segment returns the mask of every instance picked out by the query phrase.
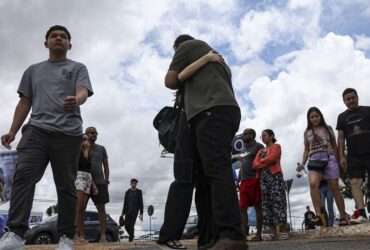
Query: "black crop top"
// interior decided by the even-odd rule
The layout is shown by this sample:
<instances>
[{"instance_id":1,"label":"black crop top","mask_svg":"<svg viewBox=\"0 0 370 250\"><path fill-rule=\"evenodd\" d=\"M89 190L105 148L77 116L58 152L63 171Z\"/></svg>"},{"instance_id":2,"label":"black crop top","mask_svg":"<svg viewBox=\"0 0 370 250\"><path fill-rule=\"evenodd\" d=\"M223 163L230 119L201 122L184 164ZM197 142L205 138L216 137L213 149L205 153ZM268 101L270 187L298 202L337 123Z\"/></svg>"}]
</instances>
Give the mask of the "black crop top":
<instances>
[{"instance_id":1,"label":"black crop top","mask_svg":"<svg viewBox=\"0 0 370 250\"><path fill-rule=\"evenodd\" d=\"M89 172L89 174L91 170L91 166L90 159L85 158L85 157L82 151L80 154L79 165L78 170L80 171Z\"/></svg>"}]
</instances>

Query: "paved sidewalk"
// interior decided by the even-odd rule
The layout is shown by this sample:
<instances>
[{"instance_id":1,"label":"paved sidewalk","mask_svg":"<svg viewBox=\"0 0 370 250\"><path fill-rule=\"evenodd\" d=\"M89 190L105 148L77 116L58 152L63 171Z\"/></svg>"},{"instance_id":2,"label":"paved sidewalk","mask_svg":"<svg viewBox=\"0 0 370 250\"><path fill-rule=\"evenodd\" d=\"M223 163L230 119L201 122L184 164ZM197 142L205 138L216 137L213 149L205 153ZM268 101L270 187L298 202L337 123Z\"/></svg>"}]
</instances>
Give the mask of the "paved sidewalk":
<instances>
[{"instance_id":1,"label":"paved sidewalk","mask_svg":"<svg viewBox=\"0 0 370 250\"><path fill-rule=\"evenodd\" d=\"M370 237L363 237L345 238L341 237L339 238L334 238L316 239L312 240L308 239L303 239L267 242L255 242L249 243L249 250L353 250L370 250ZM131 244L124 243L118 244L90 244L83 246L77 246L75 250L162 250L168 248L162 248L151 242ZM28 250L50 250L55 249L55 246L33 246L25 248ZM196 250L195 241L186 241L185 244L187 244L189 250Z\"/></svg>"},{"instance_id":2,"label":"paved sidewalk","mask_svg":"<svg viewBox=\"0 0 370 250\"><path fill-rule=\"evenodd\" d=\"M370 223L360 225L341 227L327 228L314 230L303 233L292 233L289 240L278 241L249 242L249 250L278 250L282 249L287 250L364 250L370 250ZM136 241L132 243L124 242L119 243L93 244L77 245L74 250L162 250L167 248L159 246L153 242L149 241ZM51 246L27 246L26 250L50 250L55 249L55 246L49 245ZM181 242L187 246L189 250L196 250L196 240L189 240Z\"/></svg>"}]
</instances>

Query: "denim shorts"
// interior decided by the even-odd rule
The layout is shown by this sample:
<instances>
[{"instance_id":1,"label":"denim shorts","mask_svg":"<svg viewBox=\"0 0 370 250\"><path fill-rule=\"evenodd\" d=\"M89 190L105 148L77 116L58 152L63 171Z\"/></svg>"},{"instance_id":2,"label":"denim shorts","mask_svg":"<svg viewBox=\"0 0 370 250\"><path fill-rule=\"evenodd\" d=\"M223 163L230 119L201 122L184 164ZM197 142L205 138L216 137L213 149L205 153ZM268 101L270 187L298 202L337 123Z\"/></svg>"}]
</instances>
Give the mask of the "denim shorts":
<instances>
[{"instance_id":1,"label":"denim shorts","mask_svg":"<svg viewBox=\"0 0 370 250\"><path fill-rule=\"evenodd\" d=\"M325 168L323 172L322 172L324 179L328 180L332 180L340 178L339 177L339 165L337 160L334 154L329 154L329 160L328 164ZM325 152L319 152L312 154L309 158L309 160L327 160L328 158L328 154ZM312 170L310 171L314 171L316 170Z\"/></svg>"}]
</instances>

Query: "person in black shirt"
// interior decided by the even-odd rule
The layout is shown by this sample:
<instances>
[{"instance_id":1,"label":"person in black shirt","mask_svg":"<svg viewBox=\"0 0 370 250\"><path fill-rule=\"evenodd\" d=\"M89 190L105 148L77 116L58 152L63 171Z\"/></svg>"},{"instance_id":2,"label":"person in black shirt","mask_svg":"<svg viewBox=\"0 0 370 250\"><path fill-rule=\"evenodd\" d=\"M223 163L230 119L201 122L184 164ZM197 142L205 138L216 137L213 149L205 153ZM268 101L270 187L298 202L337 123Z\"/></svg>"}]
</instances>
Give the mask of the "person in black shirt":
<instances>
[{"instance_id":1,"label":"person in black shirt","mask_svg":"<svg viewBox=\"0 0 370 250\"><path fill-rule=\"evenodd\" d=\"M370 106L359 106L358 95L355 89L349 88L342 93L343 100L347 108L347 110L340 114L337 121L338 141L340 160L343 169L347 170L351 183L352 193L355 201L356 209L351 219L352 222L357 223L361 223L367 221L363 194L361 187L367 173L369 177L370 171ZM347 146L347 155L345 155L345 146Z\"/></svg>"},{"instance_id":2,"label":"person in black shirt","mask_svg":"<svg viewBox=\"0 0 370 250\"><path fill-rule=\"evenodd\" d=\"M192 136L190 127L187 121L185 112L182 111L180 115L176 140L176 144L173 164L174 180L170 185L166 202L164 216L164 220L159 233L159 238L157 242L158 244L166 246L171 249L187 249L180 241L191 210L191 206L193 198L193 193L195 185L194 162L194 153L192 147Z\"/></svg>"},{"instance_id":3,"label":"person in black shirt","mask_svg":"<svg viewBox=\"0 0 370 250\"><path fill-rule=\"evenodd\" d=\"M140 212L139 218L142 222L143 218L143 202L142 191L139 189L137 187L138 180L134 178L130 180L131 188L126 191L124 198L124 203L122 212L122 216L124 216L125 226L126 231L129 235L129 242L133 241L134 237L134 226L139 213Z\"/></svg>"},{"instance_id":4,"label":"person in black shirt","mask_svg":"<svg viewBox=\"0 0 370 250\"><path fill-rule=\"evenodd\" d=\"M304 215L304 219L305 229L307 230L311 229L315 229L315 222L314 224L313 220L315 216L315 214L311 211L309 206L307 206L306 209L306 211Z\"/></svg>"},{"instance_id":5,"label":"person in black shirt","mask_svg":"<svg viewBox=\"0 0 370 250\"><path fill-rule=\"evenodd\" d=\"M81 150L80 154L78 170L76 179L75 183L76 189L77 202L76 207L76 215L75 222L76 226L75 239L81 242L85 242L84 225L84 214L87 203L91 190L97 190L91 187L95 184L93 184L91 173L91 167L90 158L91 146L88 137L85 133L82 138Z\"/></svg>"}]
</instances>

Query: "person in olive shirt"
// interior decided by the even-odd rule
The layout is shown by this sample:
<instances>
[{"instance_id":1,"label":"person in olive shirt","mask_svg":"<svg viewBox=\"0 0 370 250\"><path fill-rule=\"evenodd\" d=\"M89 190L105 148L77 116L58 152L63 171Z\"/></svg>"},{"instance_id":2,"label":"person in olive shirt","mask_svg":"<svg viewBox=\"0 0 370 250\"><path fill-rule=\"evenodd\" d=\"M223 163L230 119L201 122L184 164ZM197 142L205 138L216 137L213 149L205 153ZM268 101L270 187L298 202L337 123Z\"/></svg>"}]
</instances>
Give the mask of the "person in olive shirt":
<instances>
[{"instance_id":1,"label":"person in olive shirt","mask_svg":"<svg viewBox=\"0 0 370 250\"><path fill-rule=\"evenodd\" d=\"M350 220L355 223L362 223L367 221L363 194L361 187L366 176L366 172L369 177L370 175L370 106L359 106L358 95L356 90L352 88L348 88L343 91L342 97L347 110L340 114L337 121L338 139L338 143L340 162L343 169L347 169L351 184L352 193L355 201L356 210ZM345 146L347 146L347 157L345 154ZM368 182L368 190L369 188L370 182Z\"/></svg>"},{"instance_id":2,"label":"person in olive shirt","mask_svg":"<svg viewBox=\"0 0 370 250\"><path fill-rule=\"evenodd\" d=\"M129 242L133 241L134 237L134 227L139 213L139 218L142 222L143 218L143 200L142 191L137 188L138 179L133 178L130 182L131 187L125 192L123 208L122 212L122 216L124 216L125 226L126 231L129 235Z\"/></svg>"},{"instance_id":3,"label":"person in olive shirt","mask_svg":"<svg viewBox=\"0 0 370 250\"><path fill-rule=\"evenodd\" d=\"M202 188L197 186L196 203L199 220L199 236L198 245L201 249L205 247L215 250L228 248L238 250L247 248L241 228L241 219L237 196L233 180L232 171L230 171L231 161L231 143L240 123L240 110L235 98L231 82L231 71L225 62L211 62L205 61L201 68L195 66L192 77L183 82L184 88L184 107L187 118L190 124L194 140L194 148L198 161L195 165L199 173L197 182L203 183ZM197 40L188 35L180 35L174 42L175 53L165 78L165 86L171 89L179 88L178 74L184 69L213 50L208 44L203 41Z\"/></svg>"},{"instance_id":4,"label":"person in olive shirt","mask_svg":"<svg viewBox=\"0 0 370 250\"><path fill-rule=\"evenodd\" d=\"M90 196L94 203L98 211L99 217L100 227L100 231L101 235L100 238L100 242L106 242L106 213L105 204L109 202L109 194L108 190L109 180L109 166L107 153L105 147L96 143L98 133L95 127L87 127L85 132L89 139L91 146L91 172L93 180L96 185L97 189L97 194L91 193Z\"/></svg>"}]
</instances>

